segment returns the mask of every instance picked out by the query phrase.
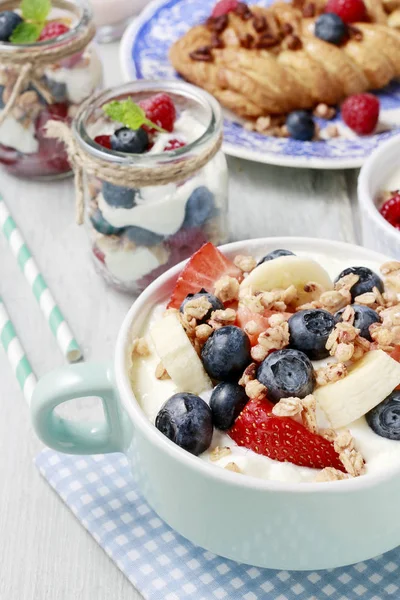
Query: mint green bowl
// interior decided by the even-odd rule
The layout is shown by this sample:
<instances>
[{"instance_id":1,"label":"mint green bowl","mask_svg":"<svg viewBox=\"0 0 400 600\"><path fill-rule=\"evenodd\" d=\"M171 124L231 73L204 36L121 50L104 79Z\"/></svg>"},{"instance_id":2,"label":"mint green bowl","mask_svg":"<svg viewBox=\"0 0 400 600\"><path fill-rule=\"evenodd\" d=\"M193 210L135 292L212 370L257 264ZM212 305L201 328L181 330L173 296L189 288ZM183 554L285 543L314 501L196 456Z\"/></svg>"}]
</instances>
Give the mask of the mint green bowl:
<instances>
[{"instance_id":1,"label":"mint green bowl","mask_svg":"<svg viewBox=\"0 0 400 600\"><path fill-rule=\"evenodd\" d=\"M32 419L35 430L44 443L59 451L72 454L123 452L128 457L134 477L147 501L168 524L192 542L222 556L259 567L293 570L312 570L338 567L368 559L400 545L400 519L396 518L400 497L400 464L393 465L380 476L367 475L356 479L323 483L293 483L261 480L224 470L190 455L168 440L149 422L132 393L126 365L129 341L140 332L146 318L153 305L167 298L182 267L181 263L155 281L133 304L120 330L115 353L114 367L98 364L80 364L59 369L43 377L36 389L32 403ZM387 258L372 251L342 243L303 238L272 238L239 242L222 247L223 252L232 257L239 253L261 255L280 247L302 252L319 253L334 258L352 259L359 264L364 261L385 262ZM56 406L73 398L98 395L104 403L105 423L74 423L57 416L54 412Z\"/></svg>"}]
</instances>

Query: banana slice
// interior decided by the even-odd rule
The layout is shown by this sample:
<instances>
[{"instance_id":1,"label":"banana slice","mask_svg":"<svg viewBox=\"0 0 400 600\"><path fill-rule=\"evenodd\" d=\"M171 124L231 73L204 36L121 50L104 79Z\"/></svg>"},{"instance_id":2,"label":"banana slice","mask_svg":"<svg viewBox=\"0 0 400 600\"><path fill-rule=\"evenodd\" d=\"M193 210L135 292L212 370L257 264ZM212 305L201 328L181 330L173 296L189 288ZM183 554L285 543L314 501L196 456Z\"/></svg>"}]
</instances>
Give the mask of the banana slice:
<instances>
[{"instance_id":1,"label":"banana slice","mask_svg":"<svg viewBox=\"0 0 400 600\"><path fill-rule=\"evenodd\" d=\"M323 291L328 291L333 289L333 284L327 272L314 260L297 256L283 256L273 260L263 263L257 267L245 278L240 287L240 294L244 295L251 289L253 293L259 291L271 291L274 289L286 289L293 284L298 292L298 298L296 307L319 298L320 291L310 292L304 292L304 286L310 282L314 282L320 285Z\"/></svg>"},{"instance_id":2,"label":"banana slice","mask_svg":"<svg viewBox=\"0 0 400 600\"><path fill-rule=\"evenodd\" d=\"M176 314L171 314L166 316L152 327L150 334L156 349L156 351L163 365L171 378L181 392L190 392L196 394L212 389L212 383L204 369L201 361L187 336L185 331Z\"/></svg>"},{"instance_id":3,"label":"banana slice","mask_svg":"<svg viewBox=\"0 0 400 600\"><path fill-rule=\"evenodd\" d=\"M334 429L345 426L358 419L380 403L400 384L400 364L382 350L368 352L351 370L345 378L334 383L318 388L314 392L314 397L326 415Z\"/></svg>"}]
</instances>

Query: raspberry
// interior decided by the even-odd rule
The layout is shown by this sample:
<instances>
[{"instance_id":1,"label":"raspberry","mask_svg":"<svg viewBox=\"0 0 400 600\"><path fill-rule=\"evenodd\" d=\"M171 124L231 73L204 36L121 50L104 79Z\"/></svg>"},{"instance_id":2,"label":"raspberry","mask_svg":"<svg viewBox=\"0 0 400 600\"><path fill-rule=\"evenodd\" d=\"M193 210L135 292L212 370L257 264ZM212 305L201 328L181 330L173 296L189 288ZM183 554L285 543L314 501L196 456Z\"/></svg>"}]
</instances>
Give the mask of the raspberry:
<instances>
[{"instance_id":1,"label":"raspberry","mask_svg":"<svg viewBox=\"0 0 400 600\"><path fill-rule=\"evenodd\" d=\"M375 96L371 94L360 94L351 96L344 101L341 111L343 120L347 126L360 135L367 135L373 132L378 122L380 107L379 99Z\"/></svg>"},{"instance_id":2,"label":"raspberry","mask_svg":"<svg viewBox=\"0 0 400 600\"><path fill-rule=\"evenodd\" d=\"M186 144L183 142L177 139L171 139L173 140L169 140L167 144L164 148L163 151L170 151L175 150L179 148L184 147Z\"/></svg>"},{"instance_id":3,"label":"raspberry","mask_svg":"<svg viewBox=\"0 0 400 600\"><path fill-rule=\"evenodd\" d=\"M216 18L223 15L228 14L228 13L233 11L237 8L238 4L238 0L220 0L215 6L211 14L212 17Z\"/></svg>"},{"instance_id":4,"label":"raspberry","mask_svg":"<svg viewBox=\"0 0 400 600\"><path fill-rule=\"evenodd\" d=\"M363 0L329 0L324 11L327 13L334 13L340 17L346 23L351 23L363 21L367 21L368 17L366 7Z\"/></svg>"},{"instance_id":5,"label":"raspberry","mask_svg":"<svg viewBox=\"0 0 400 600\"><path fill-rule=\"evenodd\" d=\"M58 37L68 32L70 28L64 24L56 21L52 21L47 23L44 27L39 38L39 41L47 40Z\"/></svg>"},{"instance_id":6,"label":"raspberry","mask_svg":"<svg viewBox=\"0 0 400 600\"><path fill-rule=\"evenodd\" d=\"M400 192L398 191L387 201L383 205L380 210L380 212L385 219L394 227L400 231Z\"/></svg>"},{"instance_id":7,"label":"raspberry","mask_svg":"<svg viewBox=\"0 0 400 600\"><path fill-rule=\"evenodd\" d=\"M176 111L172 99L166 93L160 93L138 103L145 112L147 118L155 124L164 129L172 133L176 116ZM154 133L155 129L144 127L149 133Z\"/></svg>"},{"instance_id":8,"label":"raspberry","mask_svg":"<svg viewBox=\"0 0 400 600\"><path fill-rule=\"evenodd\" d=\"M111 137L107 135L99 135L94 138L94 142L104 147L104 148L111 149Z\"/></svg>"}]
</instances>

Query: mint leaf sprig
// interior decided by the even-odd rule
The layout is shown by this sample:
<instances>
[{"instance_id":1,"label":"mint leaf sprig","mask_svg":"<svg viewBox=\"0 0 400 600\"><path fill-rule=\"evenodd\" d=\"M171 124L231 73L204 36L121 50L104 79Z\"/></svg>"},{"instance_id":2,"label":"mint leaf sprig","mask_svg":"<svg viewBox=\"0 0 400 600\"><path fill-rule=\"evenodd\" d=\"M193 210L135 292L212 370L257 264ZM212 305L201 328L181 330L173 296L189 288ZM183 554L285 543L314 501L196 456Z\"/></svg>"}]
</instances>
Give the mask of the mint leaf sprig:
<instances>
[{"instance_id":1,"label":"mint leaf sprig","mask_svg":"<svg viewBox=\"0 0 400 600\"><path fill-rule=\"evenodd\" d=\"M136 130L145 125L146 125L162 133L167 133L167 131L154 123L147 118L143 109L130 98L123 101L112 101L104 105L102 108L105 114L113 120L121 123L130 129Z\"/></svg>"},{"instance_id":2,"label":"mint leaf sprig","mask_svg":"<svg viewBox=\"0 0 400 600\"><path fill-rule=\"evenodd\" d=\"M46 20L51 10L51 0L22 0L20 7L21 13L24 20L15 28L10 38L10 41L15 44L25 44L32 43L38 40L43 29L46 23Z\"/></svg>"}]
</instances>

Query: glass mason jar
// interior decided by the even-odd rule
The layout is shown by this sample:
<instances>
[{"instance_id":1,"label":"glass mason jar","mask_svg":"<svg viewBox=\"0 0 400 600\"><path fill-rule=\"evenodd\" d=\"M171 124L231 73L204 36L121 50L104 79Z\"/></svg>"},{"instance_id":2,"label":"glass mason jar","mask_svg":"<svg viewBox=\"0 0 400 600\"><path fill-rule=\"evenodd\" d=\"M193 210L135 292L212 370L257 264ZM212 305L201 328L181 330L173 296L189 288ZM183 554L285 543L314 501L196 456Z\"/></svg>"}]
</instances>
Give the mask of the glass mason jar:
<instances>
[{"instance_id":1,"label":"glass mason jar","mask_svg":"<svg viewBox=\"0 0 400 600\"><path fill-rule=\"evenodd\" d=\"M217 246L227 240L228 173L225 157L219 147L222 136L222 119L220 105L211 95L191 85L176 81L146 81L140 80L104 92L96 97L90 105L83 107L73 124L73 136L86 156L101 160L119 174L122 166L127 170L140 168L151 185L136 186L116 185L83 171L87 212L87 223L95 265L107 282L119 290L138 295L157 277L172 266L187 258L209 240ZM142 154L126 154L102 147L93 140L97 136L112 133L121 126L108 119L102 109L103 105L113 100L123 100L129 97L136 103L162 92L167 93L174 102L177 114L173 132L155 137L153 148ZM151 176L170 165L184 169L189 163L197 165L200 156L204 164L178 180L179 174L170 182L164 180L161 185L152 185ZM178 135L184 135L188 133L188 142L185 146L165 151L163 147Z\"/></svg>"},{"instance_id":2,"label":"glass mason jar","mask_svg":"<svg viewBox=\"0 0 400 600\"><path fill-rule=\"evenodd\" d=\"M76 3L68 0L53 0L53 7L48 19L60 21L71 28L61 36L44 41L21 45L0 41L0 117L13 91L24 64L36 62L32 72L28 73L9 112L0 125L0 162L8 172L18 176L39 179L52 179L68 175L72 171L63 144L45 136L45 128L47 121L54 119L63 121L70 124L79 107L102 83L102 66L94 46L90 42L95 32L91 10L84 0L80 0ZM2 9L17 9L20 1L2 3ZM52 56L63 55L53 63ZM39 51L43 56L37 61Z\"/></svg>"}]
</instances>

